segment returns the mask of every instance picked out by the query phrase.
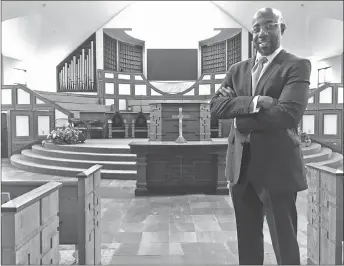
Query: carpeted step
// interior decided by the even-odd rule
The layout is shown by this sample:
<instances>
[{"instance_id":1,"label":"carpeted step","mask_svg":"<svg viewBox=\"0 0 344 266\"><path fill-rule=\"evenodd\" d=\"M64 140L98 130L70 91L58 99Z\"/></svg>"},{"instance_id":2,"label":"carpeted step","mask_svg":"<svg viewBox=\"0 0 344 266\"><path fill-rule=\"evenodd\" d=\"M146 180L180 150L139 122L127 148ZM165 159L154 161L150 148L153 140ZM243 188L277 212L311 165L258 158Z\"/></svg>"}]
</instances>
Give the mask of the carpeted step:
<instances>
[{"instance_id":1,"label":"carpeted step","mask_svg":"<svg viewBox=\"0 0 344 266\"><path fill-rule=\"evenodd\" d=\"M62 167L69 167L87 169L91 167L96 164L103 165L103 169L114 170L136 170L136 162L131 161L127 162L110 161L96 160L80 160L78 155L74 159L51 157L45 156L33 153L32 150L23 150L21 153L23 158L26 160L45 165L54 165Z\"/></svg>"},{"instance_id":2,"label":"carpeted step","mask_svg":"<svg viewBox=\"0 0 344 266\"><path fill-rule=\"evenodd\" d=\"M20 169L25 171L44 174L62 176L71 177L75 177L79 173L87 169L88 168L82 168L66 167L51 165L41 164L27 160L20 154L16 154L11 156L10 160L12 165ZM104 179L132 180L136 180L136 170L113 170L101 169L101 178Z\"/></svg>"},{"instance_id":3,"label":"carpeted step","mask_svg":"<svg viewBox=\"0 0 344 266\"><path fill-rule=\"evenodd\" d=\"M312 144L308 147L302 147L302 152L303 156L306 156L318 153L321 151L321 145L317 143L310 143Z\"/></svg>"},{"instance_id":4,"label":"carpeted step","mask_svg":"<svg viewBox=\"0 0 344 266\"><path fill-rule=\"evenodd\" d=\"M116 145L109 147L109 145L104 145L106 144L100 145L94 144L94 145L87 143L76 144L70 145L56 145L52 143L44 143L44 148L51 150L63 151L78 152L88 153L93 152L91 153L112 154L130 154L130 147L126 144L120 145Z\"/></svg>"},{"instance_id":5,"label":"carpeted step","mask_svg":"<svg viewBox=\"0 0 344 266\"><path fill-rule=\"evenodd\" d=\"M313 154L305 156L304 157L304 162L305 164L310 163L316 163L329 160L330 157L332 153L332 150L328 148L322 147L320 151L320 152Z\"/></svg>"},{"instance_id":6,"label":"carpeted step","mask_svg":"<svg viewBox=\"0 0 344 266\"><path fill-rule=\"evenodd\" d=\"M335 152L333 152L328 160L322 161L317 164L321 165L325 165L331 168L337 169L343 165L343 155L339 153Z\"/></svg>"},{"instance_id":7,"label":"carpeted step","mask_svg":"<svg viewBox=\"0 0 344 266\"><path fill-rule=\"evenodd\" d=\"M47 149L43 147L40 145L33 145L32 148L32 152L39 155L50 157L70 159L86 160L95 161L136 161L136 154L124 153L105 153L83 152L71 151L59 150Z\"/></svg>"}]
</instances>

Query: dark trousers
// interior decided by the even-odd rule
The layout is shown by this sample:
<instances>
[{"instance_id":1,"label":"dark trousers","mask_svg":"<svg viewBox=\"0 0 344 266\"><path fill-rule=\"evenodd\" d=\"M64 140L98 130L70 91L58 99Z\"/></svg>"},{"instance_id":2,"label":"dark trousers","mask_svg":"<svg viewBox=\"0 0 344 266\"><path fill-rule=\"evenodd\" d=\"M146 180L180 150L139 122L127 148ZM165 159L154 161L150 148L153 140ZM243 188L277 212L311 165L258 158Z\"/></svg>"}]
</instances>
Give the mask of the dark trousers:
<instances>
[{"instance_id":1,"label":"dark trousers","mask_svg":"<svg viewBox=\"0 0 344 266\"><path fill-rule=\"evenodd\" d=\"M254 265L262 265L264 260L264 239L263 230L264 216L266 215L272 242L278 264L281 265L300 265L300 257L299 248L297 240L297 221L296 198L296 193L290 192L276 193L264 190L266 200L261 200L259 196L262 191L250 181L250 177L246 175L248 166L250 159L250 149L249 144L245 144L242 158L241 171L238 184L232 186L231 193L236 217L239 260L239 264Z\"/></svg>"}]
</instances>

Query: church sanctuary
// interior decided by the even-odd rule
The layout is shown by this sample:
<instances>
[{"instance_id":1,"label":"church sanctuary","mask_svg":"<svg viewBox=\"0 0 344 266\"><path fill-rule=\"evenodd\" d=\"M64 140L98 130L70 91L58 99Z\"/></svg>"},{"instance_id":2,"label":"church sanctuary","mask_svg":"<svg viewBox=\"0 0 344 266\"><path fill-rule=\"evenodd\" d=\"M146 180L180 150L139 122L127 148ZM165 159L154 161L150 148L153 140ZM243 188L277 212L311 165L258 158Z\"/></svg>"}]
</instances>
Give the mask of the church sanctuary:
<instances>
[{"instance_id":1,"label":"church sanctuary","mask_svg":"<svg viewBox=\"0 0 344 266\"><path fill-rule=\"evenodd\" d=\"M239 265L237 225L230 185L226 172L235 170L226 168L229 154L237 155L233 140L238 120L214 115L212 98L218 97L222 82L235 79L245 87L250 87L250 80L240 80L240 74L226 76L227 71L238 67L240 62L255 58L262 44L255 45L257 33L252 22L257 11L263 8L274 8L281 12L286 29L281 38L282 51L306 59L311 63L310 81L306 110L301 117L292 145L301 150L308 188L297 193L297 235L301 264L344 265L343 88L343 1L38 1L1 1L2 38L1 59L1 265L33 264L72 265ZM264 264L279 264L267 221L264 217ZM265 76L266 86L273 86L269 73ZM270 31L267 24L258 30ZM278 76L280 85L284 78Z\"/></svg>"}]
</instances>

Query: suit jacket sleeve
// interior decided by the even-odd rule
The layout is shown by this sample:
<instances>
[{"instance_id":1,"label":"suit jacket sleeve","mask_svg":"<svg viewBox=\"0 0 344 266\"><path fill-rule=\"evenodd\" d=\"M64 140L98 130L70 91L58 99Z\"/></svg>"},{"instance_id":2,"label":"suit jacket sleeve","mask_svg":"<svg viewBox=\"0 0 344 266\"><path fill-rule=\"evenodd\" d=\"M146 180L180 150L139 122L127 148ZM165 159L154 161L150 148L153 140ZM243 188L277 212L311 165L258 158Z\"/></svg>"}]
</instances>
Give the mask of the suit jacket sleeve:
<instances>
[{"instance_id":1,"label":"suit jacket sleeve","mask_svg":"<svg viewBox=\"0 0 344 266\"><path fill-rule=\"evenodd\" d=\"M211 115L219 119L226 119L243 116L247 116L249 114L253 112L253 106L252 101L255 96L237 96L237 92L236 90L241 88L234 88L232 79L234 75L239 74L236 72L238 67L234 65L229 69L223 82L220 87L228 87L228 86L234 90L235 94L233 97L226 97L220 96L219 90L215 92L215 93L210 103L210 107Z\"/></svg>"},{"instance_id":2,"label":"suit jacket sleeve","mask_svg":"<svg viewBox=\"0 0 344 266\"><path fill-rule=\"evenodd\" d=\"M306 108L308 101L309 88L310 82L311 64L309 60L305 59L302 59L295 62L286 72L287 80L283 88L280 96L277 105L267 109L262 109L257 113L249 117L241 117L236 119L237 127L240 132L260 132L273 131L291 128L297 128Z\"/></svg>"}]
</instances>

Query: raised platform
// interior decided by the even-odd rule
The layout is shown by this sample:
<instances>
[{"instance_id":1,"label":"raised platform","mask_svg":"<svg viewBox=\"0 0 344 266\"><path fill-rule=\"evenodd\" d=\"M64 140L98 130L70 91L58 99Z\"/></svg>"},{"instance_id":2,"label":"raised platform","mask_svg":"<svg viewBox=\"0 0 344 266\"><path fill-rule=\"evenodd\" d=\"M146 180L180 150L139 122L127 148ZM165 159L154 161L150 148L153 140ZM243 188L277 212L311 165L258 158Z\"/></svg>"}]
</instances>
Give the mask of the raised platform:
<instances>
[{"instance_id":1,"label":"raised platform","mask_svg":"<svg viewBox=\"0 0 344 266\"><path fill-rule=\"evenodd\" d=\"M148 142L148 139L136 139L91 139L82 144L74 145L60 145L46 144L44 148L40 145L34 145L31 149L23 150L21 154L13 155L10 160L12 165L21 170L35 173L46 174L55 176L74 177L80 172L90 167L95 164L99 164L103 165L102 174L102 179L132 180L136 180L136 155L130 153L129 142ZM317 143L314 143L309 147L302 149L306 163L313 162L329 165L334 168L342 164L343 160L343 154L335 153ZM211 143L227 142L227 138L214 138Z\"/></svg>"}]
</instances>

